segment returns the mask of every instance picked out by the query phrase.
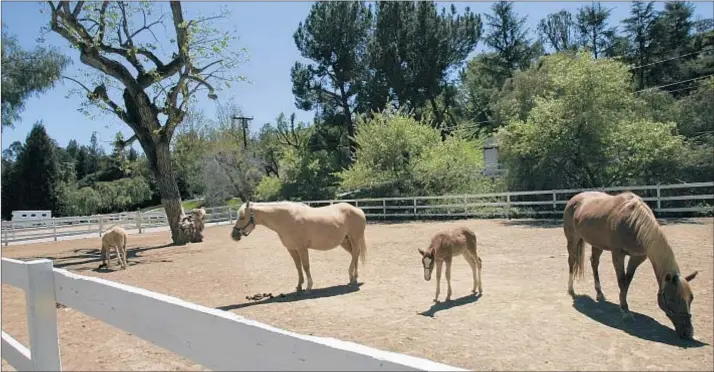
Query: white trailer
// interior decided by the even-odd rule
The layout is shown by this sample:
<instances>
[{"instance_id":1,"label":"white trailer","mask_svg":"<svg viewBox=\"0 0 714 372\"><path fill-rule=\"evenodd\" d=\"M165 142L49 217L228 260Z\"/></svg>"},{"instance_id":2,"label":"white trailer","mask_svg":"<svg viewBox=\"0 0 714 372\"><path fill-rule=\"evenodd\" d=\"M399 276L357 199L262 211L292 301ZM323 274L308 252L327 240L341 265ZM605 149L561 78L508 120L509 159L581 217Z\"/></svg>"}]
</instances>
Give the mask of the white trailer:
<instances>
[{"instance_id":1,"label":"white trailer","mask_svg":"<svg viewBox=\"0 0 714 372\"><path fill-rule=\"evenodd\" d=\"M49 210L20 210L12 212L12 222L17 223L22 223L22 225L31 226L46 225L52 217L52 212Z\"/></svg>"}]
</instances>

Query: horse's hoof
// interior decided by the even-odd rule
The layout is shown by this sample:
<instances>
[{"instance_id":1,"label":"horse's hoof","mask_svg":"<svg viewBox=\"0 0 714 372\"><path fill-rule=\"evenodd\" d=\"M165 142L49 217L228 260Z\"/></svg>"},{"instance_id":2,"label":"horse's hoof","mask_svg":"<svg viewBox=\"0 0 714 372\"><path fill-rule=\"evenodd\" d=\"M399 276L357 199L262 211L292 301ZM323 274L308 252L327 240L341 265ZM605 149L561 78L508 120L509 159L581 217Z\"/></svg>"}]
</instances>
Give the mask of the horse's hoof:
<instances>
[{"instance_id":1,"label":"horse's hoof","mask_svg":"<svg viewBox=\"0 0 714 372\"><path fill-rule=\"evenodd\" d=\"M599 302L605 302L606 300L605 296L601 293L599 294L597 294L596 299Z\"/></svg>"},{"instance_id":2,"label":"horse's hoof","mask_svg":"<svg viewBox=\"0 0 714 372\"><path fill-rule=\"evenodd\" d=\"M568 292L569 295L574 297L575 295L575 293L573 289L569 289Z\"/></svg>"}]
</instances>

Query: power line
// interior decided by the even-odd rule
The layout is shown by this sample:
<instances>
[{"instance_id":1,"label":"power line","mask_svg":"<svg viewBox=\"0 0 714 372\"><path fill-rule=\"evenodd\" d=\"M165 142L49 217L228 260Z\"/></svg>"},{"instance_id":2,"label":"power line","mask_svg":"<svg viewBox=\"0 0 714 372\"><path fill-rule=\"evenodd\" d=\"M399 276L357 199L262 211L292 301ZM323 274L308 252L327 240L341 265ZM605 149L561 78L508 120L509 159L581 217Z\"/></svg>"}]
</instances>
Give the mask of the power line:
<instances>
[{"instance_id":1,"label":"power line","mask_svg":"<svg viewBox=\"0 0 714 372\"><path fill-rule=\"evenodd\" d=\"M683 58L689 56L713 51L714 49L705 49L703 48L698 51L686 54L671 58L658 61L638 66L630 67L629 70L635 70L640 68L647 67L654 65Z\"/></svg>"},{"instance_id":2,"label":"power line","mask_svg":"<svg viewBox=\"0 0 714 372\"><path fill-rule=\"evenodd\" d=\"M645 91L662 88L687 82L705 79L709 77L710 77L714 76L714 74L710 74L710 75L703 76L695 78L680 81L663 85L659 86L646 88L635 92L633 93L639 93Z\"/></svg>"},{"instance_id":3,"label":"power line","mask_svg":"<svg viewBox=\"0 0 714 372\"><path fill-rule=\"evenodd\" d=\"M460 125L456 125L437 128L443 131L450 131L462 129L476 128L481 126L482 124L495 123L495 120L486 120L482 121ZM714 74L710 74L705 76L684 80L659 86L646 88L632 93L638 93L649 90L657 89L680 84L686 82L702 80L714 76ZM665 91L671 93L689 89L697 88L701 86L701 84L697 84L679 89Z\"/></svg>"}]
</instances>

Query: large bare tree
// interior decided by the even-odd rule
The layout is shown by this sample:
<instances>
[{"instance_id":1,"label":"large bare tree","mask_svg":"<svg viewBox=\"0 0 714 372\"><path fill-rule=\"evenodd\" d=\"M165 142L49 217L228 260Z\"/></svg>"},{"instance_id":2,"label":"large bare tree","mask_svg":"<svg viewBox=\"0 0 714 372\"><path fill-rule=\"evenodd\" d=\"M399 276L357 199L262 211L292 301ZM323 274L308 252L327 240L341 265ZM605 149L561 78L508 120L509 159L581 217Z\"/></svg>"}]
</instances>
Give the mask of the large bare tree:
<instances>
[{"instance_id":1,"label":"large bare tree","mask_svg":"<svg viewBox=\"0 0 714 372\"><path fill-rule=\"evenodd\" d=\"M175 180L169 145L176 128L183 120L190 104L200 91L207 91L209 99L217 99L216 92L220 87L241 78L230 75L240 62L239 50L229 51L231 33L218 30L210 26L219 16L185 20L180 1L170 1L170 13L156 12L164 4L145 1L139 2L54 2L50 1L51 17L49 31L57 33L80 52L80 62L92 68L83 79L69 78L84 90L90 104L114 113L133 130L134 134L124 144L138 140L146 155L166 212L174 244L185 244L188 237L182 236L179 227L183 214L179 189ZM156 35L162 31L167 42L160 43Z\"/></svg>"}]
</instances>

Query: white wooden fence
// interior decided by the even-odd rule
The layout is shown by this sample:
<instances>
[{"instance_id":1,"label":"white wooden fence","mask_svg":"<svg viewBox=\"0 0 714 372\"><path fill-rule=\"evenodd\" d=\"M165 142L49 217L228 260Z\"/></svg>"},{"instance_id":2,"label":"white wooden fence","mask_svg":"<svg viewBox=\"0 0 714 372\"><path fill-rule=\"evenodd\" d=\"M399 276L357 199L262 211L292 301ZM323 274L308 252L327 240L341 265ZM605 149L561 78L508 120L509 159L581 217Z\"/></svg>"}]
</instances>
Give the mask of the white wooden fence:
<instances>
[{"instance_id":1,"label":"white wooden fence","mask_svg":"<svg viewBox=\"0 0 714 372\"><path fill-rule=\"evenodd\" d=\"M376 198L305 201L304 203L313 206L329 205L339 202L348 202L362 209L369 219L411 218L416 219L466 217L495 217L514 218L541 215L560 217L569 198L586 189L568 189L563 190L527 191L480 194ZM2 226L2 241L6 246L12 242L52 239L56 240L78 235L101 236L102 232L114 224L120 224L131 233L167 227L165 212L134 213L58 218L34 221L38 226L30 227L11 222L4 222ZM658 217L667 217L685 213L703 215L714 215L714 181L697 183L603 188L598 190L614 193L629 190L641 196L652 208ZM236 218L236 209L226 206L207 209L206 221L207 225L230 223Z\"/></svg>"},{"instance_id":2,"label":"white wooden fence","mask_svg":"<svg viewBox=\"0 0 714 372\"><path fill-rule=\"evenodd\" d=\"M465 370L424 359L380 350L357 344L334 339L303 335L283 330L241 317L235 314L190 303L177 298L98 278L82 276L52 267L52 261L45 259L25 262L2 257L2 282L25 290L29 332L29 349L2 331L2 357L19 371L61 371L61 362L57 328L56 302L83 313L180 355L213 370L427 370L432 371Z\"/></svg>"}]
</instances>

